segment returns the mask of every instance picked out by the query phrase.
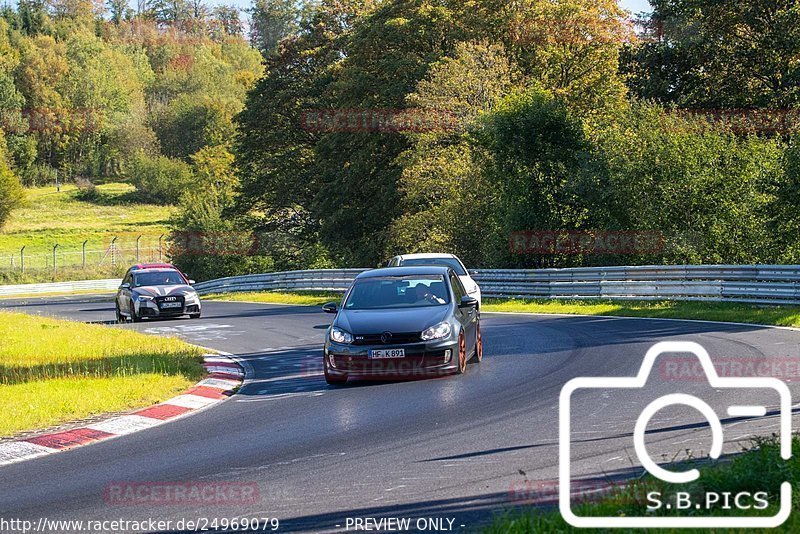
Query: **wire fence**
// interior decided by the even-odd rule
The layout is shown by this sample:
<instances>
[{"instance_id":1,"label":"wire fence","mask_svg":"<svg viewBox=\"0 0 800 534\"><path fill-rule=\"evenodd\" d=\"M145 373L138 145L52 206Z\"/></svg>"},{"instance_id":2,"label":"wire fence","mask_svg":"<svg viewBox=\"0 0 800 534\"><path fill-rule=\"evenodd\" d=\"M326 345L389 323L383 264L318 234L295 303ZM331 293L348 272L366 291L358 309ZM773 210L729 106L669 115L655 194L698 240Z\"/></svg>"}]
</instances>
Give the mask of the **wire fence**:
<instances>
[{"instance_id":1,"label":"wire fence","mask_svg":"<svg viewBox=\"0 0 800 534\"><path fill-rule=\"evenodd\" d=\"M135 263L144 262L164 262L169 256L165 237L161 236L156 240L152 238L145 240L141 238L122 242L113 237L106 243L99 243L86 240L80 244L65 244L55 243L48 247L36 246L23 246L17 252L0 251L0 272L13 273L38 273L47 272L55 274L67 270L103 270L114 271L122 267L126 268Z\"/></svg>"}]
</instances>

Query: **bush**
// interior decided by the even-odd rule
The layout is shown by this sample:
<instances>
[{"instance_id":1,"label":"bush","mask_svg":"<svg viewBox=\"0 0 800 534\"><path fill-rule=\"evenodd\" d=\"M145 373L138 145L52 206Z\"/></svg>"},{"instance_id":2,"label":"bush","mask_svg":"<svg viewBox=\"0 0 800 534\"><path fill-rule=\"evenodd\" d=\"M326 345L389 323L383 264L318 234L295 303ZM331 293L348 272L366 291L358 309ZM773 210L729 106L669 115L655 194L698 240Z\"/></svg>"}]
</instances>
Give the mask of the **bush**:
<instances>
[{"instance_id":1,"label":"bush","mask_svg":"<svg viewBox=\"0 0 800 534\"><path fill-rule=\"evenodd\" d=\"M46 164L33 164L23 171L21 175L22 184L27 187L33 187L42 186L56 182L57 171L53 168Z\"/></svg>"},{"instance_id":2,"label":"bush","mask_svg":"<svg viewBox=\"0 0 800 534\"><path fill-rule=\"evenodd\" d=\"M75 198L79 200L91 202L92 201L96 201L100 196L100 195L94 183L87 179L79 177L74 180L78 190L75 194Z\"/></svg>"},{"instance_id":3,"label":"bush","mask_svg":"<svg viewBox=\"0 0 800 534\"><path fill-rule=\"evenodd\" d=\"M148 200L156 203L173 204L178 202L182 194L189 190L194 183L194 176L190 166L182 161L162 156L151 156L141 152L132 157L130 165L129 176L130 181L137 189L140 194Z\"/></svg>"}]
</instances>

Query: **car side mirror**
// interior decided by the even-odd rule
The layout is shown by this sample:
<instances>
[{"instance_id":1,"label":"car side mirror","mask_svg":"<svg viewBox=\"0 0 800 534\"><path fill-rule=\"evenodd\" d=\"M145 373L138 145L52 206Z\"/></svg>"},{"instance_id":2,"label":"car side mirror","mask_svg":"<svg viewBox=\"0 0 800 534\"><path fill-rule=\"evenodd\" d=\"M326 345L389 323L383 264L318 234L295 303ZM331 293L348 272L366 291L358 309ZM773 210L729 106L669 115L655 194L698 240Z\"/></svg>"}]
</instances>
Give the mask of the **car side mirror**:
<instances>
[{"instance_id":1,"label":"car side mirror","mask_svg":"<svg viewBox=\"0 0 800 534\"><path fill-rule=\"evenodd\" d=\"M476 308L478 305L478 300L473 297L469 296L463 296L460 303L459 308Z\"/></svg>"},{"instance_id":2,"label":"car side mirror","mask_svg":"<svg viewBox=\"0 0 800 534\"><path fill-rule=\"evenodd\" d=\"M123 283L120 285L120 289L130 289L131 285L128 283Z\"/></svg>"},{"instance_id":3,"label":"car side mirror","mask_svg":"<svg viewBox=\"0 0 800 534\"><path fill-rule=\"evenodd\" d=\"M332 314L337 314L339 310L338 309L338 305L333 302L325 304L322 308L322 309L325 313Z\"/></svg>"},{"instance_id":4,"label":"car side mirror","mask_svg":"<svg viewBox=\"0 0 800 534\"><path fill-rule=\"evenodd\" d=\"M196 281L191 279L187 282L189 282L189 285L193 285L196 284Z\"/></svg>"}]
</instances>

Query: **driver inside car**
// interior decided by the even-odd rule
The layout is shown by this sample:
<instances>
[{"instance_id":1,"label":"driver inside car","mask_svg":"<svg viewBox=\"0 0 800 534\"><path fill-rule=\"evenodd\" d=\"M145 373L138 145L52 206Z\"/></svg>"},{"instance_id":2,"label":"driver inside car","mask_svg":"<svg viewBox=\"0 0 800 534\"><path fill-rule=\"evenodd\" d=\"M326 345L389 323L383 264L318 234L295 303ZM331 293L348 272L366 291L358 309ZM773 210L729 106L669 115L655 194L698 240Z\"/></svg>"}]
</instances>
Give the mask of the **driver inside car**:
<instances>
[{"instance_id":1,"label":"driver inside car","mask_svg":"<svg viewBox=\"0 0 800 534\"><path fill-rule=\"evenodd\" d=\"M428 287L424 284L419 284L415 286L416 299L416 303L424 303L445 304L446 302L442 299L431 292Z\"/></svg>"}]
</instances>

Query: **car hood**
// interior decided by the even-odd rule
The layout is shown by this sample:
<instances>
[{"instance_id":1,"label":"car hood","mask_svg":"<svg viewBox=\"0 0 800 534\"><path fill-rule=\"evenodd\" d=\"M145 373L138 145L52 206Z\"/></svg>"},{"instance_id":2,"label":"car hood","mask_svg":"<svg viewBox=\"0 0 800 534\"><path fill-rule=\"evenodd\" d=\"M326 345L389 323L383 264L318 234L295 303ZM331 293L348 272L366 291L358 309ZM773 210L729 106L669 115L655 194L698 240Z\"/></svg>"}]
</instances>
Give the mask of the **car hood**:
<instances>
[{"instance_id":1,"label":"car hood","mask_svg":"<svg viewBox=\"0 0 800 534\"><path fill-rule=\"evenodd\" d=\"M335 326L342 328L355 335L381 334L385 332L402 333L420 332L445 320L450 310L450 305L384 310L341 310L335 322Z\"/></svg>"},{"instance_id":2,"label":"car hood","mask_svg":"<svg viewBox=\"0 0 800 534\"><path fill-rule=\"evenodd\" d=\"M133 293L153 297L166 296L184 296L195 293L195 291L191 286L183 285L165 285L161 286L145 286L134 288Z\"/></svg>"}]
</instances>

